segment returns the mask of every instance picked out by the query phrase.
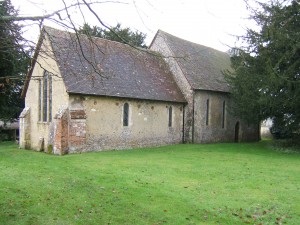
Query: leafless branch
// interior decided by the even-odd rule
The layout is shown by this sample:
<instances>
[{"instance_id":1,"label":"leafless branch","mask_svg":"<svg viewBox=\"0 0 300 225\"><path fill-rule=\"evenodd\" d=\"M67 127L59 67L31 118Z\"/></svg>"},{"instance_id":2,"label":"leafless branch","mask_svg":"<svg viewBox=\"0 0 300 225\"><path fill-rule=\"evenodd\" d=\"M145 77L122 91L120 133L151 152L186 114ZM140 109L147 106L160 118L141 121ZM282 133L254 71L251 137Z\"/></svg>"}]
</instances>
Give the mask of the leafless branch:
<instances>
[{"instance_id":1,"label":"leafless branch","mask_svg":"<svg viewBox=\"0 0 300 225\"><path fill-rule=\"evenodd\" d=\"M82 3L78 1L77 2L77 3L66 6L66 4L64 8L54 11L51 13L39 16L13 16L15 15L9 16L0 16L0 21L7 21L5 22L12 21L24 21L28 20L33 21L39 21L50 18L56 15L61 19L60 14L61 12L65 12L68 9L82 5L86 5L89 6L94 4L113 3L120 3L125 4L127 3L116 1L94 1L89 3L85 1Z\"/></svg>"}]
</instances>

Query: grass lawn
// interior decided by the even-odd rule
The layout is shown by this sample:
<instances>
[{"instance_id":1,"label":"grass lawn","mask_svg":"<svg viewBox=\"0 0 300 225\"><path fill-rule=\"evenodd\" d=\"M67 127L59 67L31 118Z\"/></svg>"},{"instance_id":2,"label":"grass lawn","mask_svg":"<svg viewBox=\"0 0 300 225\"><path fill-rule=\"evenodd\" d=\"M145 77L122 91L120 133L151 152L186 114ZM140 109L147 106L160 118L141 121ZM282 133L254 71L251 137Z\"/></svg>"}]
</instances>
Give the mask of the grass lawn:
<instances>
[{"instance_id":1,"label":"grass lawn","mask_svg":"<svg viewBox=\"0 0 300 225\"><path fill-rule=\"evenodd\" d=\"M104 152L59 156L18 149L17 145L6 142L0 144L0 224L126 224L181 224L293 224L300 225L300 154L279 152L271 149L268 142L244 144L179 145L148 149Z\"/></svg>"}]
</instances>

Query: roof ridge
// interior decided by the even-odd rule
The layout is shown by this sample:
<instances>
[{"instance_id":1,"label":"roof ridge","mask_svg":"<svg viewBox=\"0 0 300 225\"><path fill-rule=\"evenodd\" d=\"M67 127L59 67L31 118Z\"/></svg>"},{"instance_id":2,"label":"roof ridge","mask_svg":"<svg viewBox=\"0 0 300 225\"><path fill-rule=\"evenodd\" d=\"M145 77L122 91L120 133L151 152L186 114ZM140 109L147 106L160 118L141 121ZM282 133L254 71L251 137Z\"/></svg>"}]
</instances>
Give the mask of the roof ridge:
<instances>
[{"instance_id":1,"label":"roof ridge","mask_svg":"<svg viewBox=\"0 0 300 225\"><path fill-rule=\"evenodd\" d=\"M133 46L129 44L113 40L108 39L95 36L91 35L90 36L86 34L82 33L77 33L79 35L82 37L89 39L100 40L104 42L117 44L117 45L130 47L131 48L139 50L146 52L149 52L151 54L154 52L148 48L144 48L137 46ZM63 30L48 26L44 26L43 29L44 31L44 28L48 29L52 30L51 29L55 32L55 31L62 32L66 34L76 35L76 33L77 32L66 31L68 30ZM50 41L51 43L51 40Z\"/></svg>"},{"instance_id":2,"label":"roof ridge","mask_svg":"<svg viewBox=\"0 0 300 225\"><path fill-rule=\"evenodd\" d=\"M169 33L160 29L159 28L158 32L163 33L163 34L174 38L179 39L186 42L197 45L203 47L214 50L215 51L226 54L228 53L222 51L209 46L204 45L196 42L192 41L182 38L179 37Z\"/></svg>"},{"instance_id":3,"label":"roof ridge","mask_svg":"<svg viewBox=\"0 0 300 225\"><path fill-rule=\"evenodd\" d=\"M152 50L146 49L138 49L127 44L92 36L90 37L84 34L78 36L79 40L75 37L76 34L71 32L47 27L45 29L49 31L47 36L53 39L50 44L53 49L61 75L65 84L67 92L71 94L82 94L104 96L134 98L148 100L175 102L186 102L179 88L171 75L171 71L167 68L167 64L155 54L151 54ZM97 76L97 72L101 74L106 79L102 79L101 76ZM81 42L80 46L75 43ZM90 41L93 42L92 47Z\"/></svg>"}]
</instances>

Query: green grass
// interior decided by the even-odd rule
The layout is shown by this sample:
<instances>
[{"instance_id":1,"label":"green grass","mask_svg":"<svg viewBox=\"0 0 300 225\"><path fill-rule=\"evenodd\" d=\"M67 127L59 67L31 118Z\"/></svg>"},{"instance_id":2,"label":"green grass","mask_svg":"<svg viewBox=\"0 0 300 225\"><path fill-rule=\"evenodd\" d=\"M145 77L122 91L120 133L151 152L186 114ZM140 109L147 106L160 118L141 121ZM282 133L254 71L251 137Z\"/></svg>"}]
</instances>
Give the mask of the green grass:
<instances>
[{"instance_id":1,"label":"green grass","mask_svg":"<svg viewBox=\"0 0 300 225\"><path fill-rule=\"evenodd\" d=\"M300 218L300 154L279 152L271 149L268 142L242 144L180 145L149 149L104 152L59 156L18 149L16 145L7 142L0 145L0 224L157 224L229 224L299 224Z\"/></svg>"}]
</instances>

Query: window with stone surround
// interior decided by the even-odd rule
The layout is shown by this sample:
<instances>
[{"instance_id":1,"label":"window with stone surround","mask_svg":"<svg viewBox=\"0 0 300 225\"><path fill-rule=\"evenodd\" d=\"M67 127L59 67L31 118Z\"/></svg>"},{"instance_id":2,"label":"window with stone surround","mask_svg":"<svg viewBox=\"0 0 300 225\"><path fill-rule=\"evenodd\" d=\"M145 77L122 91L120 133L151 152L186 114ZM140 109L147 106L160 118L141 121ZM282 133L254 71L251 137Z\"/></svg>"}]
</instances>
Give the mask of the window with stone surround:
<instances>
[{"instance_id":1,"label":"window with stone surround","mask_svg":"<svg viewBox=\"0 0 300 225\"><path fill-rule=\"evenodd\" d=\"M123 126L126 126L126 128L129 124L129 104L127 103L125 103L123 107Z\"/></svg>"},{"instance_id":2,"label":"window with stone surround","mask_svg":"<svg viewBox=\"0 0 300 225\"><path fill-rule=\"evenodd\" d=\"M209 123L209 112L210 114L209 109L209 99L207 99L206 104L206 124L208 127Z\"/></svg>"},{"instance_id":3,"label":"window with stone surround","mask_svg":"<svg viewBox=\"0 0 300 225\"><path fill-rule=\"evenodd\" d=\"M227 102L223 101L222 116L222 128L225 128L225 124L226 110L226 103Z\"/></svg>"},{"instance_id":4,"label":"window with stone surround","mask_svg":"<svg viewBox=\"0 0 300 225\"><path fill-rule=\"evenodd\" d=\"M42 81L40 78L38 81L39 88L38 89L38 121L41 121L42 119Z\"/></svg>"},{"instance_id":5,"label":"window with stone surround","mask_svg":"<svg viewBox=\"0 0 300 225\"><path fill-rule=\"evenodd\" d=\"M48 121L50 121L51 123L52 119L52 76L48 76L48 84L49 82L48 89L49 87L48 92L49 96L48 103L48 108L49 106L48 113Z\"/></svg>"},{"instance_id":6,"label":"window with stone surround","mask_svg":"<svg viewBox=\"0 0 300 225\"><path fill-rule=\"evenodd\" d=\"M42 107L43 110L42 115L42 120L43 122L47 122L48 106L48 74L45 70L43 78L43 90Z\"/></svg>"},{"instance_id":7,"label":"window with stone surround","mask_svg":"<svg viewBox=\"0 0 300 225\"><path fill-rule=\"evenodd\" d=\"M171 127L172 127L172 106L170 106L168 112L168 126Z\"/></svg>"},{"instance_id":8,"label":"window with stone surround","mask_svg":"<svg viewBox=\"0 0 300 225\"><path fill-rule=\"evenodd\" d=\"M38 117L40 122L51 122L52 120L52 79L51 74L47 71L45 70L43 74L43 78L39 80L38 101Z\"/></svg>"}]
</instances>

